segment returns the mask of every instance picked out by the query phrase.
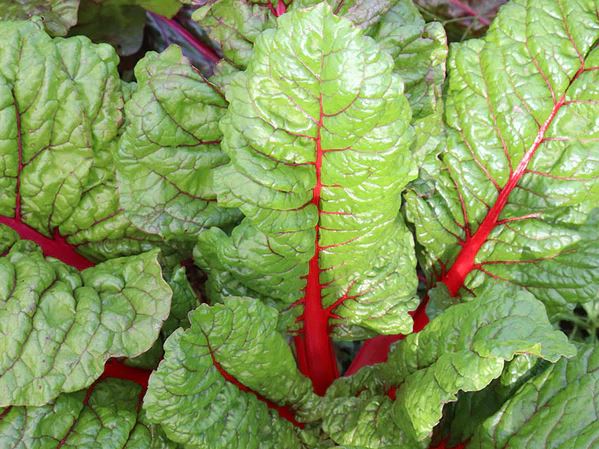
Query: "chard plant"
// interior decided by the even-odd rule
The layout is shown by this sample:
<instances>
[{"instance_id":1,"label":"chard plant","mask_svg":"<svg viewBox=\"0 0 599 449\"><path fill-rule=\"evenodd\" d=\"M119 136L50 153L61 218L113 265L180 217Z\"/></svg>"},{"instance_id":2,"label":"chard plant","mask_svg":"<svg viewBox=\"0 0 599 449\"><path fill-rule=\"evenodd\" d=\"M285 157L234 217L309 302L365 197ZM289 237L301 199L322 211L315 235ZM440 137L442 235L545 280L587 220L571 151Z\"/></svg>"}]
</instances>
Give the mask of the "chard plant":
<instances>
[{"instance_id":1,"label":"chard plant","mask_svg":"<svg viewBox=\"0 0 599 449\"><path fill-rule=\"evenodd\" d=\"M599 3L595 0L512 0L497 10L499 2L429 2L405 0L295 1L214 0L178 9L177 2L52 0L0 5L0 319L0 448L233 449L596 448L599 396L599 214ZM159 53L143 47L131 80L119 57L138 51L141 22L160 35ZM114 17L114 29L130 29L131 36L95 30L93 17ZM448 44L463 27L478 37ZM458 20L425 21L455 15Z\"/></svg>"}]
</instances>

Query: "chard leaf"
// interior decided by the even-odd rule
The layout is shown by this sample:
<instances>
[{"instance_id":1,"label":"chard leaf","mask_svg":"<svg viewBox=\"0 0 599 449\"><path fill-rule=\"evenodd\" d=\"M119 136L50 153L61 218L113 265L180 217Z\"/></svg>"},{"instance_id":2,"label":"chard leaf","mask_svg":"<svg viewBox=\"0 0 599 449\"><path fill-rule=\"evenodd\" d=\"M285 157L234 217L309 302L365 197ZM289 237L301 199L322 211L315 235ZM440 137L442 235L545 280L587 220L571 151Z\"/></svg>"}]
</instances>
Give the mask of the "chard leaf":
<instances>
[{"instance_id":1,"label":"chard leaf","mask_svg":"<svg viewBox=\"0 0 599 449\"><path fill-rule=\"evenodd\" d=\"M276 331L278 316L277 311L253 299L230 297L226 304L212 306L202 305L190 315L191 326L188 330L178 329L165 342L165 356L157 371L152 374L143 405L151 422L160 423L169 438L190 448L220 448L235 449L298 448L303 447L299 434L290 423L280 418L275 410L270 410L264 401L271 401L278 405L287 405L301 413L307 413L316 407L317 398L312 391L310 381L299 373L292 353L285 339Z\"/></svg>"},{"instance_id":2,"label":"chard leaf","mask_svg":"<svg viewBox=\"0 0 599 449\"><path fill-rule=\"evenodd\" d=\"M578 355L572 359L560 361L522 386L515 395L506 402L499 411L484 422L466 447L470 449L489 449L493 448L528 449L554 448L583 449L595 447L599 433L599 422L596 417L599 406L599 347L590 345L579 345Z\"/></svg>"},{"instance_id":3,"label":"chard leaf","mask_svg":"<svg viewBox=\"0 0 599 449\"><path fill-rule=\"evenodd\" d=\"M192 17L209 35L219 46L226 61L242 70L248 63L253 53L253 46L256 39L262 31L274 27L275 22L274 17L264 3L247 0L218 0L208 2L196 10Z\"/></svg>"},{"instance_id":4,"label":"chard leaf","mask_svg":"<svg viewBox=\"0 0 599 449\"><path fill-rule=\"evenodd\" d=\"M481 390L502 374L504 364L518 354L526 353L551 361L557 361L562 355L574 356L575 349L563 334L552 329L544 308L530 293L515 287L491 283L475 301L455 305L434 320L420 333L412 334L393 346L387 362L358 372L356 381L350 378L338 380L329 393L329 403L325 406L323 427L337 443L370 448L426 448L433 429L441 419L444 405L457 399L458 392ZM394 401L384 394L392 387L397 387ZM379 384L372 388L372 379L376 379Z\"/></svg>"},{"instance_id":5,"label":"chard leaf","mask_svg":"<svg viewBox=\"0 0 599 449\"><path fill-rule=\"evenodd\" d=\"M277 30L265 31L257 41L252 62L245 73L240 73L230 85L227 94L231 106L220 124L224 134L223 149L232 160L219 171L217 189L219 204L240 209L246 217L230 236L217 228L201 234L196 252L198 263L211 274L211 291L220 290L221 294L249 294L285 307L295 303L304 305L305 328L311 318L325 324L333 316L341 326L358 326L384 333L409 332L412 320L407 313L418 304L412 238L399 213L401 189L415 176L410 154L409 106L402 92L402 81L394 74L392 60L348 21L333 15L328 5L322 4L310 9L293 11L280 17Z\"/></svg>"},{"instance_id":6,"label":"chard leaf","mask_svg":"<svg viewBox=\"0 0 599 449\"><path fill-rule=\"evenodd\" d=\"M463 286L474 291L491 278L525 287L546 304L551 315L594 298L599 285L597 213L591 213L599 194L599 129L594 118L598 113L599 21L596 14L597 0L570 2L559 0L528 1L514 0L503 8L484 40L471 40L453 47L446 104L447 144L439 159L431 159L421 172L421 178L406 195L408 219L415 224L417 238L423 248L422 263L431 278L440 278L455 297Z\"/></svg>"},{"instance_id":7,"label":"chard leaf","mask_svg":"<svg viewBox=\"0 0 599 449\"><path fill-rule=\"evenodd\" d=\"M90 261L144 252L159 244L156 240L134 228L119 207L111 150L116 144L123 119L123 85L118 76L118 58L111 46L93 44L86 38L80 36L66 39L50 39L40 28L39 24L28 22L0 22L0 103L0 115L2 123L0 154L0 222L18 230L21 237L34 240L43 247L44 252L81 269L93 265Z\"/></svg>"},{"instance_id":8,"label":"chard leaf","mask_svg":"<svg viewBox=\"0 0 599 449\"><path fill-rule=\"evenodd\" d=\"M412 109L413 119L420 119L442 110L442 89L445 78L445 63L447 56L447 39L442 25L436 22L426 23L411 0L398 0L394 5L381 19L378 23L368 29L368 34L378 42L381 48L392 56L395 64L395 71L405 83L406 96Z\"/></svg>"},{"instance_id":9,"label":"chard leaf","mask_svg":"<svg viewBox=\"0 0 599 449\"><path fill-rule=\"evenodd\" d=\"M62 394L50 403L39 407L30 406L11 407L0 412L0 446L4 448L21 449L37 448L44 449L53 449L59 447L74 449L174 449L178 447L175 443L168 441L158 426L149 425L144 413L139 411L141 387L131 382L117 379L107 379L94 384L89 390L66 394Z\"/></svg>"},{"instance_id":10,"label":"chard leaf","mask_svg":"<svg viewBox=\"0 0 599 449\"><path fill-rule=\"evenodd\" d=\"M0 20L24 20L36 16L40 17L49 33L56 36L62 36L66 35L70 27L76 24L79 0L31 0L21 1L9 0L0 0Z\"/></svg>"},{"instance_id":11,"label":"chard leaf","mask_svg":"<svg viewBox=\"0 0 599 449\"><path fill-rule=\"evenodd\" d=\"M238 220L239 214L237 210L223 209L216 205L214 169L226 163L229 159L220 149L221 132L218 127L218 122L226 110L227 104L220 90L201 76L182 55L180 48L172 46L161 54L150 52L136 67L137 88L126 105L127 120L116 157L121 204L132 222L139 228L152 234L158 234L166 238L187 238L206 227L226 225Z\"/></svg>"},{"instance_id":12,"label":"chard leaf","mask_svg":"<svg viewBox=\"0 0 599 449\"><path fill-rule=\"evenodd\" d=\"M32 242L21 241L14 244L6 256L0 259L0 406L17 405L43 405L57 397L60 393L77 391L90 385L102 372L105 361L111 357L133 357L149 349L158 336L161 327L169 312L171 291L162 277L156 250L141 255L111 260L80 272L52 258L45 259L39 249Z\"/></svg>"}]
</instances>

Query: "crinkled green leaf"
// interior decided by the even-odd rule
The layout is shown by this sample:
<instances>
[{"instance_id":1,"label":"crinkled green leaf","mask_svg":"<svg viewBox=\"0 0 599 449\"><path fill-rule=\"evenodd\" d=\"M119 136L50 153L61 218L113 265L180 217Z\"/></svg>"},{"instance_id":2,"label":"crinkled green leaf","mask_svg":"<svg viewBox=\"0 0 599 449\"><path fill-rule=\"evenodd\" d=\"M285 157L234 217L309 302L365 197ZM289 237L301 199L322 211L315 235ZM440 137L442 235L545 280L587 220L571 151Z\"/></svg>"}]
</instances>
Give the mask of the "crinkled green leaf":
<instances>
[{"instance_id":1,"label":"crinkled green leaf","mask_svg":"<svg viewBox=\"0 0 599 449\"><path fill-rule=\"evenodd\" d=\"M45 259L38 247L27 241L21 241L13 245L7 256L0 258L0 406L17 405L42 405L55 398L61 393L77 391L91 384L102 373L104 364L109 357L130 357L138 355L150 348L169 312L171 290L162 278L156 251L106 262L80 272L54 259Z\"/></svg>"},{"instance_id":2,"label":"crinkled green leaf","mask_svg":"<svg viewBox=\"0 0 599 449\"><path fill-rule=\"evenodd\" d=\"M18 233L7 226L0 224L0 255L5 255L10 249L19 239Z\"/></svg>"},{"instance_id":3,"label":"crinkled green leaf","mask_svg":"<svg viewBox=\"0 0 599 449\"><path fill-rule=\"evenodd\" d=\"M101 381L92 387L91 394L84 391L60 395L49 404L38 407L12 407L0 413L0 446L4 448L19 449L54 449L58 447L66 449L174 449L178 447L175 443L168 441L158 426L149 425L143 412L139 411L138 405L140 398L141 388L132 382L115 379L107 379Z\"/></svg>"},{"instance_id":4,"label":"crinkled green leaf","mask_svg":"<svg viewBox=\"0 0 599 449\"><path fill-rule=\"evenodd\" d=\"M229 449L278 448L301 448L303 444L296 429L256 397L255 393L277 404L291 406L299 411L312 411L317 401L309 380L301 375L295 365L295 361L287 342L277 331L278 311L252 299L230 297L225 304L212 306L202 305L190 315L191 326L188 330L178 329L165 342L165 356L158 369L151 377L147 394L144 400L144 407L151 422L160 423L169 438L191 448L225 448ZM242 391L231 379L246 387Z\"/></svg>"},{"instance_id":5,"label":"crinkled green leaf","mask_svg":"<svg viewBox=\"0 0 599 449\"><path fill-rule=\"evenodd\" d=\"M304 298L306 285L313 279L319 283L317 300L340 317L342 325L357 325L385 333L407 332L412 328L409 313L417 304L412 238L399 214L401 190L413 176L413 165L409 153L410 133L408 128L410 113L400 80L393 72L392 60L347 20L334 16L326 3L313 8L286 13L278 20L278 29L264 32L256 43L254 56L248 70L236 77L228 89L229 111L220 123L224 134L223 148L232 161L219 171L217 188L219 204L240 209L246 217L230 236L216 228L201 234L196 254L198 262L212 275L212 290L218 286L223 294L248 294L286 306ZM309 261L317 256L318 269L309 270Z\"/></svg>"},{"instance_id":6,"label":"crinkled green leaf","mask_svg":"<svg viewBox=\"0 0 599 449\"><path fill-rule=\"evenodd\" d=\"M111 152L117 141L120 127L123 121L123 85L118 76L118 58L111 46L93 44L85 37L50 39L36 24L25 22L0 22L0 114L2 123L0 153L0 221L15 224L24 223L46 236L54 236L57 232L81 253L95 260L147 251L156 245L155 239L135 229L119 208L114 179L114 168Z\"/></svg>"},{"instance_id":7,"label":"crinkled green leaf","mask_svg":"<svg viewBox=\"0 0 599 449\"><path fill-rule=\"evenodd\" d=\"M560 361L522 386L514 396L508 400L498 412L487 420L478 430L468 445L468 449L508 448L513 449L548 449L552 448L571 449L588 449L596 447L599 436L599 421L596 416L599 405L599 347L589 345L581 345L575 358Z\"/></svg>"},{"instance_id":8,"label":"crinkled green leaf","mask_svg":"<svg viewBox=\"0 0 599 449\"><path fill-rule=\"evenodd\" d=\"M221 132L218 127L218 122L226 110L227 104L221 92L198 73L181 54L180 48L172 46L161 54L149 53L136 67L137 87L126 107L127 121L116 157L121 205L133 223L142 230L165 237L188 238L206 227L226 225L238 221L239 211L219 207L216 202L214 169L226 163L229 159L220 149Z\"/></svg>"},{"instance_id":9,"label":"crinkled green leaf","mask_svg":"<svg viewBox=\"0 0 599 449\"><path fill-rule=\"evenodd\" d=\"M411 448L426 447L433 429L441 419L444 405L457 399L458 392L481 390L502 374L505 362L510 360L517 354L526 353L551 361L557 361L561 355L570 356L575 355L575 349L563 334L553 329L549 322L543 305L527 292L511 286L497 284L489 286L473 301L453 306L434 320L420 333L410 335L393 346L386 363L362 369L355 380L350 378L338 380L329 393L329 401L324 411L324 428L337 443L370 448ZM392 387L397 387L396 399L392 400L384 394Z\"/></svg>"},{"instance_id":10,"label":"crinkled green leaf","mask_svg":"<svg viewBox=\"0 0 599 449\"><path fill-rule=\"evenodd\" d=\"M0 0L0 20L24 20L36 16L40 17L49 33L53 35L63 36L67 34L69 28L76 24L79 0Z\"/></svg>"},{"instance_id":11,"label":"crinkled green leaf","mask_svg":"<svg viewBox=\"0 0 599 449\"><path fill-rule=\"evenodd\" d=\"M452 447L464 441L469 440L474 432L482 422L498 411L506 400L510 398L521 385L547 367L547 363L527 354L523 354L515 357L512 361L507 363L501 376L494 381L481 391L460 393L456 402L448 405L443 411L443 418L440 424L435 430L435 439L444 440L449 437L447 446Z\"/></svg>"},{"instance_id":12,"label":"crinkled green leaf","mask_svg":"<svg viewBox=\"0 0 599 449\"><path fill-rule=\"evenodd\" d=\"M415 223L417 237L424 250L421 262L431 278L441 278L454 296L462 286L475 290L492 277L527 288L546 304L551 314L594 298L599 285L597 213L589 215L599 196L599 128L595 119L599 106L599 51L596 46L599 33L598 4L596 0L569 2L562 0L515 0L504 6L484 40L471 40L453 47L447 96L446 121L449 126L446 148L439 158L431 159L423 176L406 195L408 219Z\"/></svg>"},{"instance_id":13,"label":"crinkled green leaf","mask_svg":"<svg viewBox=\"0 0 599 449\"><path fill-rule=\"evenodd\" d=\"M261 32L274 26L275 20L267 7L250 0L220 0L210 2L197 9L192 18L203 28L207 31L211 39L218 43L226 60L242 70L248 63L253 53L253 44Z\"/></svg>"},{"instance_id":14,"label":"crinkled green leaf","mask_svg":"<svg viewBox=\"0 0 599 449\"><path fill-rule=\"evenodd\" d=\"M444 29L441 24L436 22L426 23L411 0L398 0L391 9L377 24L369 29L368 33L378 42L382 49L389 53L394 59L396 73L400 75L405 84L406 95L412 109L414 119L421 119L433 113L442 109L442 90L445 77L445 64L447 56L447 42Z\"/></svg>"}]
</instances>

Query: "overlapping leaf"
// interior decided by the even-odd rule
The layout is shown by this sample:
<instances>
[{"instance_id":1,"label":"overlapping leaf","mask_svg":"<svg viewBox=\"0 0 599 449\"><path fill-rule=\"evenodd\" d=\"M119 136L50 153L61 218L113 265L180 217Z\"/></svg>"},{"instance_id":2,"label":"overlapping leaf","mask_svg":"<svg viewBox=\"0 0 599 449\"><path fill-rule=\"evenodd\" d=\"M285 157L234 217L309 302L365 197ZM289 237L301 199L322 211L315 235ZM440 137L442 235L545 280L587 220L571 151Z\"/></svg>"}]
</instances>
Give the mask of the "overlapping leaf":
<instances>
[{"instance_id":1,"label":"overlapping leaf","mask_svg":"<svg viewBox=\"0 0 599 449\"><path fill-rule=\"evenodd\" d=\"M117 71L118 59L111 46L92 44L87 38L51 39L36 24L28 22L0 22L1 45L0 50L0 112L2 124L0 154L0 222L15 227L26 225L44 236L61 237L60 241L77 247L78 251L93 259L102 259L137 253L151 249L155 240L135 229L119 208L114 179L114 169L111 152L116 142L123 119L123 86ZM67 247L55 255L60 256L71 250Z\"/></svg>"},{"instance_id":2,"label":"overlapping leaf","mask_svg":"<svg viewBox=\"0 0 599 449\"><path fill-rule=\"evenodd\" d=\"M77 22L77 13L79 4L79 0L30 0L24 1L0 0L0 20L24 20L38 15L43 21L50 34L55 35L62 36L66 35L68 30Z\"/></svg>"},{"instance_id":3,"label":"overlapping leaf","mask_svg":"<svg viewBox=\"0 0 599 449\"><path fill-rule=\"evenodd\" d=\"M565 448L574 449L585 449L595 447L599 436L599 423L596 412L599 408L599 347L589 345L581 345L575 358L568 360L562 360L522 386L518 392L494 415L483 424L466 447L470 449L510 448L517 449Z\"/></svg>"},{"instance_id":4,"label":"overlapping leaf","mask_svg":"<svg viewBox=\"0 0 599 449\"><path fill-rule=\"evenodd\" d=\"M42 405L55 398L61 393L77 391L90 385L102 372L105 361L111 357L133 357L149 349L157 337L163 322L169 314L171 291L162 277L156 251L129 257L112 260L80 272L54 259L45 259L40 250L32 242L21 241L14 244L6 256L0 258L0 406L17 405ZM0 235L7 236L6 227L0 227Z\"/></svg>"},{"instance_id":5,"label":"overlapping leaf","mask_svg":"<svg viewBox=\"0 0 599 449\"><path fill-rule=\"evenodd\" d=\"M277 31L267 31L258 39L250 68L236 78L228 89L229 109L221 124L224 134L223 148L232 161L218 172L218 203L228 207L239 207L247 218L229 236L216 228L201 235L197 252L199 263L213 275L212 286L216 285L224 292L250 293L287 305L302 299L307 282L318 282L318 301L349 323L388 333L409 331L412 319L406 313L416 306L414 260L411 237L399 215L400 191L415 174L409 152L409 108L399 78L392 74L392 60L348 21L334 16L326 3L310 9L287 13L279 19ZM308 269L313 257L318 265Z\"/></svg>"},{"instance_id":6,"label":"overlapping leaf","mask_svg":"<svg viewBox=\"0 0 599 449\"><path fill-rule=\"evenodd\" d=\"M82 391L61 395L47 405L36 407L13 407L0 411L0 446L4 448L19 449L53 449L62 447L73 449L174 449L178 447L175 443L168 441L158 426L150 426L139 406L141 387L131 382L114 379L106 379L94 385L88 392Z\"/></svg>"},{"instance_id":7,"label":"overlapping leaf","mask_svg":"<svg viewBox=\"0 0 599 449\"><path fill-rule=\"evenodd\" d=\"M189 238L206 227L230 224L238 219L239 213L234 210L220 208L216 202L214 169L226 163L229 159L220 149L221 132L218 127L218 122L226 110L227 104L221 92L197 72L182 55L180 48L172 46L161 54L149 53L136 67L137 88L126 106L127 121L116 157L121 203L131 221L140 229L169 238Z\"/></svg>"},{"instance_id":8,"label":"overlapping leaf","mask_svg":"<svg viewBox=\"0 0 599 449\"><path fill-rule=\"evenodd\" d=\"M599 282L597 224L597 214L589 214L599 198L599 129L595 119L599 112L598 70L599 66L597 0L570 2L559 0L514 0L503 8L484 40L472 40L454 46L451 61L446 120L449 125L447 147L440 159L432 160L421 173L421 179L407 195L408 218L416 224L417 237L424 248L423 265L431 278L440 277L454 296L462 286L475 289L492 277L525 287L546 304L552 314L595 297Z\"/></svg>"},{"instance_id":9,"label":"overlapping leaf","mask_svg":"<svg viewBox=\"0 0 599 449\"><path fill-rule=\"evenodd\" d=\"M191 448L205 447L234 449L299 448L303 447L300 433L288 422L279 417L276 411L270 409L257 395L279 405L289 405L300 413L312 413L316 406L316 396L312 391L310 381L299 373L287 342L277 331L278 312L253 299L230 297L225 305L201 306L190 315L191 327L187 330L177 329L165 343L165 358L151 378L144 406L150 421L161 424L169 438Z\"/></svg>"},{"instance_id":10,"label":"overlapping leaf","mask_svg":"<svg viewBox=\"0 0 599 449\"><path fill-rule=\"evenodd\" d=\"M372 448L414 448L427 446L433 428L441 419L443 406L457 399L458 391L480 391L501 374L505 363L522 352L555 362L561 355L572 356L576 351L563 334L554 330L550 324L543 306L531 294L511 286L489 285L476 300L451 307L419 333L410 335L393 347L388 362L358 371L355 380L351 377L337 381L329 393L329 402L324 412L324 428L338 444ZM397 386L396 398L392 400L384 393Z\"/></svg>"}]
</instances>

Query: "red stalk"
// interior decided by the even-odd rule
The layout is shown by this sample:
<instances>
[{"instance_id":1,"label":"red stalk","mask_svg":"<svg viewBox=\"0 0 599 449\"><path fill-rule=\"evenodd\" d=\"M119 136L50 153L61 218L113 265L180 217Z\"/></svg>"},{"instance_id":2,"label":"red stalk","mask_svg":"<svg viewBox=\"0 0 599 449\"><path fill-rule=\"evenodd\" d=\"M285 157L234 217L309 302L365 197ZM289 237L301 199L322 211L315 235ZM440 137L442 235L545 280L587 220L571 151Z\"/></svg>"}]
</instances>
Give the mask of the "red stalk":
<instances>
[{"instance_id":1,"label":"red stalk","mask_svg":"<svg viewBox=\"0 0 599 449\"><path fill-rule=\"evenodd\" d=\"M191 33L175 20L167 18L163 16L154 13L148 12L153 18L167 27L172 29L184 39L197 51L201 54L208 60L213 63L218 63L221 59L212 48L195 38Z\"/></svg>"},{"instance_id":2,"label":"red stalk","mask_svg":"<svg viewBox=\"0 0 599 449\"><path fill-rule=\"evenodd\" d=\"M323 152L321 144L321 133L324 115L321 95L320 100L320 114L315 142L316 154L315 163L316 181L311 202L317 207L319 219L315 229L315 248L314 253L309 263L309 269L304 297L301 302L305 305L302 317L303 323L303 332L295 340L300 370L311 379L315 392L320 395L324 395L328 387L339 375L334 349L329 334L329 319L332 311L324 308L322 302L322 286L320 282L320 276L319 257L321 248L319 243L320 231L320 216L321 212L320 199L322 184L321 176Z\"/></svg>"},{"instance_id":3,"label":"red stalk","mask_svg":"<svg viewBox=\"0 0 599 449\"><path fill-rule=\"evenodd\" d=\"M473 235L466 238L456 259L448 271L442 276L441 280L447 287L451 295L455 297L462 287L467 276L476 266L475 259L478 252L487 239L492 230L500 223L499 217L505 206L511 193L522 177L540 145L544 142L546 132L564 103L567 91L556 101L548 117L539 129L537 135L515 170L511 172L508 181L499 193L496 201L490 209L477 230ZM584 70L584 64L576 73L569 84L573 83Z\"/></svg>"},{"instance_id":4,"label":"red stalk","mask_svg":"<svg viewBox=\"0 0 599 449\"><path fill-rule=\"evenodd\" d=\"M490 26L490 20L482 16L476 11L473 8L459 0L450 0L451 4L460 9L469 16L474 17L484 26Z\"/></svg>"},{"instance_id":5,"label":"red stalk","mask_svg":"<svg viewBox=\"0 0 599 449\"><path fill-rule=\"evenodd\" d=\"M360 369L365 366L385 362L388 357L388 353L391 345L397 341L403 339L405 335L381 335L368 340L363 345L344 374L346 377L354 374ZM426 297L414 312L410 313L414 320L413 329L413 333L421 331L429 321L426 312L426 307L428 300Z\"/></svg>"}]
</instances>

